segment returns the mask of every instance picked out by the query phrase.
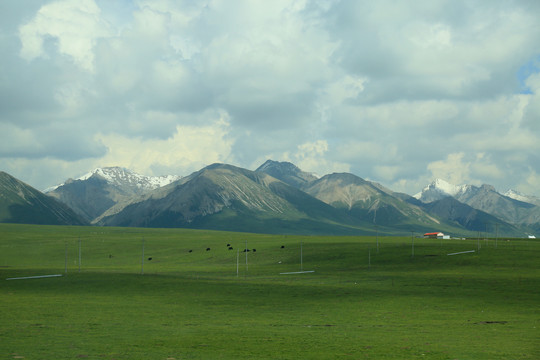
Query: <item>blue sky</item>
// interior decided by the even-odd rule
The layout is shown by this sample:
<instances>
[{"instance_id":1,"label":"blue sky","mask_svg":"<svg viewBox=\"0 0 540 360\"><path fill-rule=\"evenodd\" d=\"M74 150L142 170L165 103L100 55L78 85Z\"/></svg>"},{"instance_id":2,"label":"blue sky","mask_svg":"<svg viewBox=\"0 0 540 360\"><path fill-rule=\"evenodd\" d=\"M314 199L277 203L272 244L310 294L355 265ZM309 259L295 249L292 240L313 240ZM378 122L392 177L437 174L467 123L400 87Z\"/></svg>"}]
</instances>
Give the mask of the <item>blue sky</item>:
<instances>
[{"instance_id":1,"label":"blue sky","mask_svg":"<svg viewBox=\"0 0 540 360\"><path fill-rule=\"evenodd\" d=\"M492 184L501 192L511 188L527 194L540 195L540 93L540 4L535 1L374 1L304 0L261 1L219 0L197 1L148 0L128 1L82 0L21 1L5 0L0 5L0 169L41 190L102 166L122 166L146 175L187 174L219 161L254 170L267 159L293 162L302 169L322 175L334 172L348 172L413 195L436 177L455 184Z\"/></svg>"},{"instance_id":2,"label":"blue sky","mask_svg":"<svg viewBox=\"0 0 540 360\"><path fill-rule=\"evenodd\" d=\"M520 67L516 75L521 86L521 94L533 94L533 90L526 84L527 79L532 75L536 74L540 72L540 55L534 57L529 61Z\"/></svg>"}]
</instances>

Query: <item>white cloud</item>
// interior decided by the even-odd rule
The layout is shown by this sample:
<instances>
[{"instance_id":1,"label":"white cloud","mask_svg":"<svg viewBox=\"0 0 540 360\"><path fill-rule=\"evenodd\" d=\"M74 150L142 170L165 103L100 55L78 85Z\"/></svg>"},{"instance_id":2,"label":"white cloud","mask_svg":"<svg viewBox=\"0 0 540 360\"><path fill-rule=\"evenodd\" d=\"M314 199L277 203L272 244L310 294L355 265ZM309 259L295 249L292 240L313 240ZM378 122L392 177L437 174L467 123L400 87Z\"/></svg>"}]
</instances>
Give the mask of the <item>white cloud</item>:
<instances>
[{"instance_id":1,"label":"white cloud","mask_svg":"<svg viewBox=\"0 0 540 360\"><path fill-rule=\"evenodd\" d=\"M394 180L401 170L399 166L377 165L374 168L374 175L379 179L386 182Z\"/></svg>"},{"instance_id":2,"label":"white cloud","mask_svg":"<svg viewBox=\"0 0 540 360\"><path fill-rule=\"evenodd\" d=\"M516 187L525 178L540 171L538 160L540 125L540 77L532 64L538 55L540 9L525 2L494 1L478 3L463 1L288 1L217 1L198 2L165 0L112 2L104 0L49 1L40 6L4 5L0 19L0 166L14 170L17 163L29 174L49 165L69 177L101 165L135 166L140 172L195 168L216 161L229 161L243 167L256 167L268 158L291 161L305 170L320 173L349 171L410 193L417 192L435 175L457 182L491 182L498 188ZM193 139L211 145L205 156ZM540 195L540 186L531 181L524 186ZM528 65L526 77L519 71Z\"/></svg>"},{"instance_id":3,"label":"white cloud","mask_svg":"<svg viewBox=\"0 0 540 360\"><path fill-rule=\"evenodd\" d=\"M524 125L527 130L532 130L536 136L540 135L540 73L536 73L529 76L526 80L526 84L532 93L526 97L528 101L523 111L523 121Z\"/></svg>"},{"instance_id":4,"label":"white cloud","mask_svg":"<svg viewBox=\"0 0 540 360\"><path fill-rule=\"evenodd\" d=\"M100 159L101 166L115 166L120 164L141 173L154 175L171 174L187 175L192 172L212 163L219 162L235 162L230 150L234 140L229 136L229 125L226 119L221 119L209 126L177 126L175 133L169 139L152 139L130 138L119 135L98 135L98 139L109 149L107 155Z\"/></svg>"},{"instance_id":5,"label":"white cloud","mask_svg":"<svg viewBox=\"0 0 540 360\"><path fill-rule=\"evenodd\" d=\"M454 153L448 155L445 160L440 160L429 163L427 167L431 174L431 179L439 178L447 181L455 185L468 184L474 184L491 183L486 180L499 180L505 176L504 171L496 164L492 161L491 156L484 153L478 153L473 156L467 156L462 152Z\"/></svg>"},{"instance_id":6,"label":"white cloud","mask_svg":"<svg viewBox=\"0 0 540 360\"><path fill-rule=\"evenodd\" d=\"M427 166L428 170L432 173L433 178L439 178L456 185L471 183L470 171L471 163L462 161L466 155L462 152L449 154L445 160L440 160L432 162Z\"/></svg>"},{"instance_id":7,"label":"white cloud","mask_svg":"<svg viewBox=\"0 0 540 360\"><path fill-rule=\"evenodd\" d=\"M44 5L30 22L20 27L19 34L22 43L21 56L27 60L32 60L38 57L51 57L44 48L44 41L50 37L55 38L58 42L57 48L59 53L70 56L77 65L83 69L89 71L94 71L94 54L93 50L97 39L112 35L109 26L100 17L100 10L93 0L63 0Z\"/></svg>"},{"instance_id":8,"label":"white cloud","mask_svg":"<svg viewBox=\"0 0 540 360\"><path fill-rule=\"evenodd\" d=\"M297 151L292 156L291 160L301 168L307 171L322 175L335 172L346 172L350 171L350 166L345 163L337 161L332 161L326 158L326 154L330 148L326 140L318 140L313 142L307 142L297 146Z\"/></svg>"},{"instance_id":9,"label":"white cloud","mask_svg":"<svg viewBox=\"0 0 540 360\"><path fill-rule=\"evenodd\" d=\"M471 165L471 171L477 179L486 179L484 180L500 179L504 177L505 175L504 171L500 169L500 167L492 161L491 157L486 155L485 153L478 153L475 160Z\"/></svg>"},{"instance_id":10,"label":"white cloud","mask_svg":"<svg viewBox=\"0 0 540 360\"><path fill-rule=\"evenodd\" d=\"M452 32L449 26L441 23L430 24L423 22L418 22L407 26L405 30L406 36L416 47L434 50L439 50L447 48L452 45Z\"/></svg>"},{"instance_id":11,"label":"white cloud","mask_svg":"<svg viewBox=\"0 0 540 360\"><path fill-rule=\"evenodd\" d=\"M527 173L520 179L520 181L516 187L517 190L525 194L533 194L537 195L540 187L540 174L532 168L529 168Z\"/></svg>"}]
</instances>

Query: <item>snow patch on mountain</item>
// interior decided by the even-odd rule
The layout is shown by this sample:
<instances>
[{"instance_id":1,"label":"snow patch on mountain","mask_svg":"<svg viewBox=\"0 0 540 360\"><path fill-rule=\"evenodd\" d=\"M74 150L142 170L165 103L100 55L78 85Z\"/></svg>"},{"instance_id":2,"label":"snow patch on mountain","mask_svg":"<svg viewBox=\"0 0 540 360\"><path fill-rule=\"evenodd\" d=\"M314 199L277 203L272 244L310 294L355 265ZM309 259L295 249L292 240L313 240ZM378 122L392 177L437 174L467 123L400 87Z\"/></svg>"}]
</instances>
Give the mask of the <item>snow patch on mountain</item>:
<instances>
[{"instance_id":1,"label":"snow patch on mountain","mask_svg":"<svg viewBox=\"0 0 540 360\"><path fill-rule=\"evenodd\" d=\"M511 189L507 191L503 194L503 195L513 199L516 200L540 206L540 198L534 196L528 195L523 194L515 190Z\"/></svg>"},{"instance_id":2,"label":"snow patch on mountain","mask_svg":"<svg viewBox=\"0 0 540 360\"><path fill-rule=\"evenodd\" d=\"M455 185L441 179L436 179L428 185L420 192L412 196L419 200L423 200L427 194L433 195L433 193L440 195L441 197L446 196L452 196L454 197L467 191L470 187L470 185Z\"/></svg>"},{"instance_id":3,"label":"snow patch on mountain","mask_svg":"<svg viewBox=\"0 0 540 360\"><path fill-rule=\"evenodd\" d=\"M169 184L182 178L183 177L175 175L157 176L147 176L136 173L128 169L120 167L107 167L103 168L97 168L91 171L74 180L83 181L87 180L93 177L99 177L111 184L121 186L128 186L137 188L143 190L153 190ZM66 184L64 183L51 187L45 190L45 193L50 192Z\"/></svg>"}]
</instances>

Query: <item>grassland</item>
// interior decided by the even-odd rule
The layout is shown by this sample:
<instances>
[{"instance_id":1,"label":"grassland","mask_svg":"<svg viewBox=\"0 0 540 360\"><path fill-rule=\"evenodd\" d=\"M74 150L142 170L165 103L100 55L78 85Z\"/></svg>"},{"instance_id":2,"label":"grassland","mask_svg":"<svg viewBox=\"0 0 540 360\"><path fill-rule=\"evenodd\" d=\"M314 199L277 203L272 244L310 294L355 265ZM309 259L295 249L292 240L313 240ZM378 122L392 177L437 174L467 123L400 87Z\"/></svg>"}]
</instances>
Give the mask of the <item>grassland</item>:
<instances>
[{"instance_id":1,"label":"grassland","mask_svg":"<svg viewBox=\"0 0 540 360\"><path fill-rule=\"evenodd\" d=\"M540 359L540 242L533 240L488 240L440 240L414 239L414 257L411 237L379 237L378 250L375 237L308 237L165 229L32 226L1 224L0 234L0 359L7 359L403 359ZM19 280L4 280L8 278L62 273L62 277ZM294 275L279 275L302 269L316 272ZM446 254L469 250L476 252L450 256ZM251 252L244 253L246 243Z\"/></svg>"}]
</instances>

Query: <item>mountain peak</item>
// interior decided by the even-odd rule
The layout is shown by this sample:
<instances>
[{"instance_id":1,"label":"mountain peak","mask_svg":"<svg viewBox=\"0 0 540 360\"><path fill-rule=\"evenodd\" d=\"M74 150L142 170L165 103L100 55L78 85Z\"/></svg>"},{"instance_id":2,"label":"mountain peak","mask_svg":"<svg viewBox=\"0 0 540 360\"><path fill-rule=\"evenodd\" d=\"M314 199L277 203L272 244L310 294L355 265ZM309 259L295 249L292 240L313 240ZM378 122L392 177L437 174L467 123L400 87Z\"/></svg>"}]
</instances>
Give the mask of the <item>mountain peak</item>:
<instances>
[{"instance_id":1,"label":"mountain peak","mask_svg":"<svg viewBox=\"0 0 540 360\"><path fill-rule=\"evenodd\" d=\"M126 177L135 174L131 170L121 167L116 166L112 167L97 168L90 172L85 174L75 180L86 180L93 176L100 176L106 180L111 181L115 178L122 177Z\"/></svg>"},{"instance_id":2,"label":"mountain peak","mask_svg":"<svg viewBox=\"0 0 540 360\"><path fill-rule=\"evenodd\" d=\"M464 192L471 186L467 185L455 185L448 182L442 179L437 178L428 185L420 192L414 195L413 197L425 203L430 202L441 199L445 197L450 196L454 197L459 194Z\"/></svg>"},{"instance_id":3,"label":"mountain peak","mask_svg":"<svg viewBox=\"0 0 540 360\"><path fill-rule=\"evenodd\" d=\"M97 168L75 179L76 180L70 179L59 185L47 189L43 192L48 193L74 181L85 181L97 177L104 180L111 185L122 186L126 186L143 190L152 190L169 184L180 179L182 177L177 175L157 176L147 176L136 173L126 168L114 166L110 167Z\"/></svg>"},{"instance_id":4,"label":"mountain peak","mask_svg":"<svg viewBox=\"0 0 540 360\"><path fill-rule=\"evenodd\" d=\"M254 172L262 172L267 174L297 188L301 188L308 183L317 179L317 177L310 173L303 171L295 165L289 162L280 162L271 160L267 160L267 161L257 168Z\"/></svg>"},{"instance_id":5,"label":"mountain peak","mask_svg":"<svg viewBox=\"0 0 540 360\"><path fill-rule=\"evenodd\" d=\"M449 195L453 196L460 192L463 188L463 185L460 186L452 184L442 179L438 178L439 179L434 180L433 184L435 188Z\"/></svg>"},{"instance_id":6,"label":"mountain peak","mask_svg":"<svg viewBox=\"0 0 540 360\"><path fill-rule=\"evenodd\" d=\"M283 162L275 161L270 159L266 161L254 171L258 171L265 172L265 170L273 169L278 168L286 169L290 171L294 171L301 172L301 171L297 166L290 162Z\"/></svg>"},{"instance_id":7,"label":"mountain peak","mask_svg":"<svg viewBox=\"0 0 540 360\"><path fill-rule=\"evenodd\" d=\"M507 191L503 194L503 195L512 199L540 206L540 198L535 196L530 195L526 195L518 191L511 189Z\"/></svg>"},{"instance_id":8,"label":"mountain peak","mask_svg":"<svg viewBox=\"0 0 540 360\"><path fill-rule=\"evenodd\" d=\"M490 191L497 192L494 186L492 185L486 184L482 184L480 188L484 190L485 191Z\"/></svg>"}]
</instances>

